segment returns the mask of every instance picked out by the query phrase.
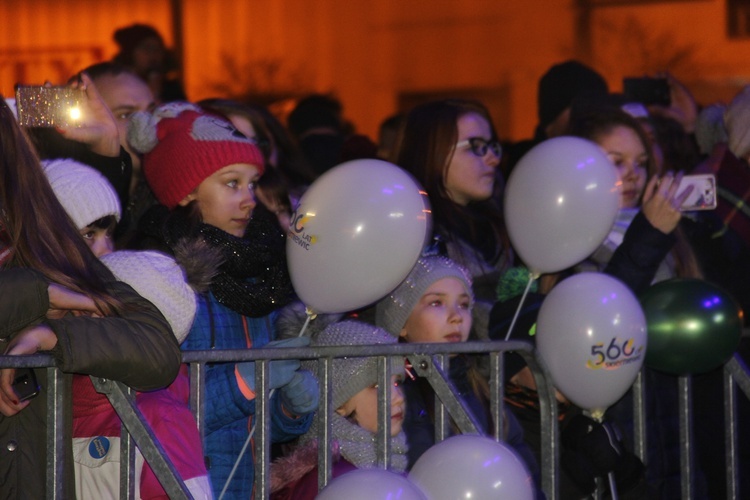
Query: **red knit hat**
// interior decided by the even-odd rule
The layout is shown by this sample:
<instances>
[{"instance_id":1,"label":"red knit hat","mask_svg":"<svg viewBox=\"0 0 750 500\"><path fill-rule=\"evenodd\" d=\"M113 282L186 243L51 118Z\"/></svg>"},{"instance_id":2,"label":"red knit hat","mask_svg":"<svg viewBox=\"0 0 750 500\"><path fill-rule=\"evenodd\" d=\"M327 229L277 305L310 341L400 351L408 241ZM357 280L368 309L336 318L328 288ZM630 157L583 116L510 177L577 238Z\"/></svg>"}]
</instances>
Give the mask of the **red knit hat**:
<instances>
[{"instance_id":1,"label":"red knit hat","mask_svg":"<svg viewBox=\"0 0 750 500\"><path fill-rule=\"evenodd\" d=\"M137 151L144 153L143 162L144 176L158 201L171 209L192 192L208 177L225 166L240 163L253 164L262 175L264 168L264 160L261 151L252 140L245 137L228 121L204 111L193 104L178 102L160 106L151 114L141 112L133 115L128 131L128 141Z\"/></svg>"}]
</instances>

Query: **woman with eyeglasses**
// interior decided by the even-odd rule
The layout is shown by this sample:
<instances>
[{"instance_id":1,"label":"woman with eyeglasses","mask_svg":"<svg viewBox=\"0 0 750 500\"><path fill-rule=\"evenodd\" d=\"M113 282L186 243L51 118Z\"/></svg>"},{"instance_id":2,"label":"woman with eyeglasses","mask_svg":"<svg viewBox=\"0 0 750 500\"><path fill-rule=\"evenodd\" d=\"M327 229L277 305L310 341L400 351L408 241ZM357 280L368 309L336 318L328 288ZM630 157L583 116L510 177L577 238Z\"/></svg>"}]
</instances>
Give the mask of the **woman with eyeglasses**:
<instances>
[{"instance_id":1,"label":"woman with eyeglasses","mask_svg":"<svg viewBox=\"0 0 750 500\"><path fill-rule=\"evenodd\" d=\"M438 250L468 269L474 282L474 291L477 301L474 317L474 331L479 337L486 338L489 308L494 299L496 285L501 272L510 266L512 256L501 212L499 177L498 166L503 153L487 109L480 102L451 99L430 102L416 107L408 113L397 144L392 161L414 175L429 195L433 218L434 243Z\"/></svg>"}]
</instances>

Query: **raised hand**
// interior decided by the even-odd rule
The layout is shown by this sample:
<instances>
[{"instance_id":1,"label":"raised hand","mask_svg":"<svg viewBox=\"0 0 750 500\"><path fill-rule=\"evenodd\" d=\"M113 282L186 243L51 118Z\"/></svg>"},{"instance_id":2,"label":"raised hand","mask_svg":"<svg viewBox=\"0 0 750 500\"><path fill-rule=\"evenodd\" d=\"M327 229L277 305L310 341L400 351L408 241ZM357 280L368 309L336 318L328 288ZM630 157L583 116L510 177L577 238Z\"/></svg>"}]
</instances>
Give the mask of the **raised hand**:
<instances>
[{"instance_id":1,"label":"raised hand","mask_svg":"<svg viewBox=\"0 0 750 500\"><path fill-rule=\"evenodd\" d=\"M651 225L665 234L671 233L677 226L682 216L680 207L692 191L693 187L689 186L681 192L677 193L683 175L680 171L676 176L669 172L662 177L654 176L648 183L644 191L641 210Z\"/></svg>"},{"instance_id":2,"label":"raised hand","mask_svg":"<svg viewBox=\"0 0 750 500\"><path fill-rule=\"evenodd\" d=\"M77 125L57 128L59 132L67 138L87 145L91 151L103 156L116 157L120 154L119 135L115 119L92 81L87 74L81 73L80 80L70 84L74 88L80 88L83 92L84 96L81 122Z\"/></svg>"}]
</instances>

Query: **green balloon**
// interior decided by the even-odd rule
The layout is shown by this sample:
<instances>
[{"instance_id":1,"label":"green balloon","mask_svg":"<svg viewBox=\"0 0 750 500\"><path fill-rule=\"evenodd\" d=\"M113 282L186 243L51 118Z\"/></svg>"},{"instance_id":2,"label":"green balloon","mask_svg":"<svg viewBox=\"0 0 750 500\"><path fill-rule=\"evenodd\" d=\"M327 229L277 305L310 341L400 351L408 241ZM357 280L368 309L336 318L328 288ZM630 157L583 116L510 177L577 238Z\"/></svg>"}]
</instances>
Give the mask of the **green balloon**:
<instances>
[{"instance_id":1,"label":"green balloon","mask_svg":"<svg viewBox=\"0 0 750 500\"><path fill-rule=\"evenodd\" d=\"M652 285L640 298L647 324L648 342L645 363L648 367L671 374L682 375L703 373L723 365L732 355L739 345L743 324L743 313L735 300L726 291L708 282L696 279L672 279Z\"/></svg>"}]
</instances>

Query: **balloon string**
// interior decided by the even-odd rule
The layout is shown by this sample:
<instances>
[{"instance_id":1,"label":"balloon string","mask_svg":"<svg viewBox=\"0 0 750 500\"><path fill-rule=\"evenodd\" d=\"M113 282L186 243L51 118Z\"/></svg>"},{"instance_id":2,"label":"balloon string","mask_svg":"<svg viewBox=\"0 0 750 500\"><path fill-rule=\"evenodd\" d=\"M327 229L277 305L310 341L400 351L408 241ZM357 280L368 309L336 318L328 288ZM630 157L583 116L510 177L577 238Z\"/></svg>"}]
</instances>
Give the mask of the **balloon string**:
<instances>
[{"instance_id":1,"label":"balloon string","mask_svg":"<svg viewBox=\"0 0 750 500\"><path fill-rule=\"evenodd\" d=\"M618 500L618 495L616 485L615 476L613 471L612 471L608 473L608 475L609 485L611 497L612 500Z\"/></svg>"},{"instance_id":2,"label":"balloon string","mask_svg":"<svg viewBox=\"0 0 750 500\"><path fill-rule=\"evenodd\" d=\"M302 337L304 334L311 320L315 319L318 315L312 311L309 307L306 307L306 313L307 317L298 335L298 337Z\"/></svg>"},{"instance_id":3,"label":"balloon string","mask_svg":"<svg viewBox=\"0 0 750 500\"><path fill-rule=\"evenodd\" d=\"M222 500L231 481L238 467L240 462L250 443L253 437L255 431L256 425L255 419L253 419L253 423L245 442L234 464L218 498ZM272 389L269 393L269 401L273 396L276 389Z\"/></svg>"},{"instance_id":4,"label":"balloon string","mask_svg":"<svg viewBox=\"0 0 750 500\"><path fill-rule=\"evenodd\" d=\"M538 275L534 273L529 273L529 280L527 284L521 299L513 317L512 321L505 338L505 341L508 341L510 337L512 332L521 310L523 306L531 286L536 278L538 278Z\"/></svg>"}]
</instances>

